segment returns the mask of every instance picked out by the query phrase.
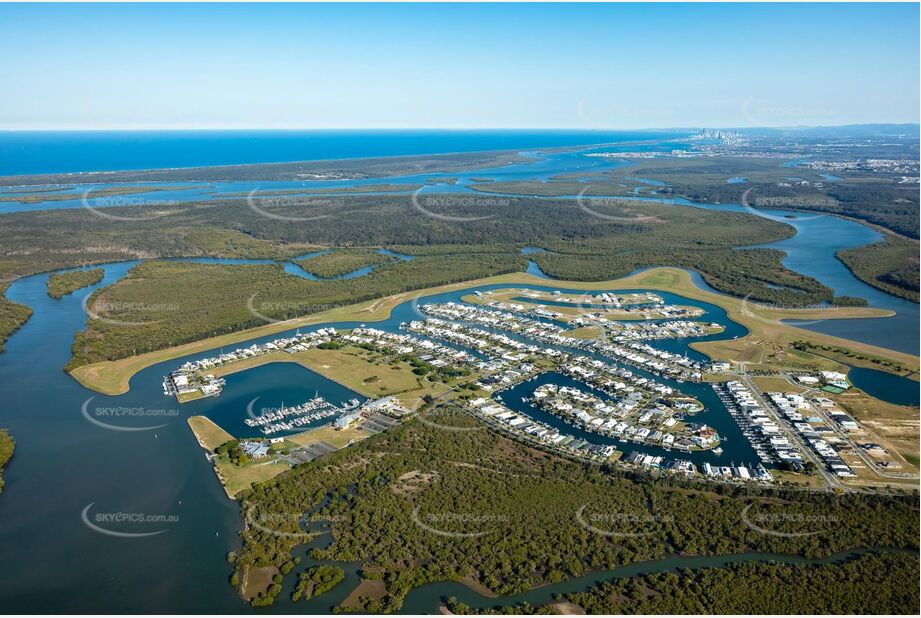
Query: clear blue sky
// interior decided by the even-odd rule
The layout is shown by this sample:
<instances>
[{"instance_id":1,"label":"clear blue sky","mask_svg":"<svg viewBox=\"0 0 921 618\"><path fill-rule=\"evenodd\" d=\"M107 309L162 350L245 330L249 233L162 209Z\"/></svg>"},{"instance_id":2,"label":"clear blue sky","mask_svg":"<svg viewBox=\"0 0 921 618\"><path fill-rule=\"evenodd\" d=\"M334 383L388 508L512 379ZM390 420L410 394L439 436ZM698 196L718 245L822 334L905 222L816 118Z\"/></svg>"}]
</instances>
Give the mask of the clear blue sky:
<instances>
[{"instance_id":1,"label":"clear blue sky","mask_svg":"<svg viewBox=\"0 0 921 618\"><path fill-rule=\"evenodd\" d=\"M488 128L639 128L693 126L825 125L870 122L917 122L919 105L919 8L917 4L519 5L446 5L430 4L376 5L32 5L0 5L0 128Z\"/></svg>"}]
</instances>

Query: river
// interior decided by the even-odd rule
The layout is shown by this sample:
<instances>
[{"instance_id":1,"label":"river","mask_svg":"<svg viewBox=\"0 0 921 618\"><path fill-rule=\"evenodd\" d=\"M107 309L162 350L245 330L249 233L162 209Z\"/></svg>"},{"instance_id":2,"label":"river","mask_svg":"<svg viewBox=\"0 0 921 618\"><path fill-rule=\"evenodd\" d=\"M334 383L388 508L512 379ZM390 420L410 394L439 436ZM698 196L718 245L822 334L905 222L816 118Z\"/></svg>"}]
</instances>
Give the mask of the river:
<instances>
[{"instance_id":1,"label":"river","mask_svg":"<svg viewBox=\"0 0 921 618\"><path fill-rule=\"evenodd\" d=\"M146 368L132 378L130 392L116 398L92 394L60 370L68 358L73 333L85 324L82 295L122 277L135 262L105 265L105 279L89 290L53 301L46 293L47 274L17 280L9 289L9 298L34 307L34 316L9 342L8 352L0 356L0 391L6 407L4 422L18 441L16 456L6 473L7 483L1 502L3 543L0 548L0 594L8 611L128 612L140 606L151 612L247 612L227 583L229 568L222 557L239 544L236 533L242 527L237 505L225 495L184 420L191 414L205 414L229 428L245 416L245 403L260 395L268 406L294 402L317 391L333 400L342 399L349 394L312 372L293 365L271 366L231 376L224 396L185 404L178 415L113 418L113 424L133 428L158 426L146 431L113 431L91 424L81 415L81 405L91 396L95 405L148 410L176 410L179 406L162 395L160 378L185 360L207 356L209 351ZM136 513L173 516L177 521L166 524L99 524L127 532L166 530L160 535L144 538L115 538L91 530L80 518L86 507L94 523L101 514ZM712 407L702 418L730 437L722 460L753 461L746 453L748 446L730 419L706 398L709 387L684 384L680 386ZM456 585L446 584L410 596L407 609L434 609L435 597L456 593ZM381 328L396 329L401 321L418 317L417 308L410 301L397 307ZM304 611L286 600L281 598L275 611ZM459 299L461 291L429 297L434 302ZM720 321L719 308L705 305L708 320ZM723 336L745 333L733 324ZM699 303L668 295L667 302Z\"/></svg>"},{"instance_id":2,"label":"river","mask_svg":"<svg viewBox=\"0 0 921 618\"><path fill-rule=\"evenodd\" d=\"M803 324L804 328L913 354L919 351L918 323L921 318L917 304L888 294L860 281L836 257L836 252L882 240L882 235L866 225L837 217L775 209L747 209L738 203L710 204L693 202L680 198L664 198L652 196L637 196L631 198L678 204L719 211L748 212L788 224L795 228L796 234L790 238L760 246L782 250L786 255L782 262L790 269L812 277L833 289L836 294L865 298L870 306L896 312L892 318L828 320ZM658 151L682 144L662 141L656 143L598 146L562 152L521 152L531 161L464 173L434 173L356 180L210 183L204 186L199 183L141 183L146 186L195 185L193 189L155 191L108 200L111 205L186 202L242 195L255 190L262 192L298 190L300 195L318 195L318 189L358 187L383 184L406 185L406 190L394 193L406 195L422 184L424 192L475 193L469 186L475 182L544 181L561 174L602 172L626 163L615 158L585 156L601 152L636 151ZM0 201L0 212L85 207L82 199L34 204ZM77 192L114 186L76 184ZM297 265L289 264L285 270L300 276L305 275ZM539 275L539 270L533 264L528 271ZM358 276L370 271L361 271L347 276ZM326 198L335 200L335 194L326 194ZM578 196L560 196L574 200Z\"/></svg>"},{"instance_id":3,"label":"river","mask_svg":"<svg viewBox=\"0 0 921 618\"><path fill-rule=\"evenodd\" d=\"M238 599L227 582L230 570L223 556L240 545L237 534L242 524L237 503L227 498L186 423L187 416L201 413L230 426L246 412L239 406L259 395L267 406L294 402L317 391L337 402L350 394L314 373L296 366L271 367L230 376L225 395L181 406L163 396L160 378L184 361L211 355L211 351L154 365L133 376L129 393L113 398L89 392L63 372L75 334L87 321L81 302L90 292L119 280L137 261L106 264L102 282L56 301L46 294L47 273L19 279L6 292L11 300L31 306L35 314L8 342L6 352L0 355L0 400L4 401L2 423L18 441L15 457L5 472L6 483L0 504L0 596L8 613L131 613L140 608L153 613L244 613L252 610ZM849 337L907 350L906 341L917 343L917 305L899 301L857 281L832 257L835 249L872 241L874 232L859 224L831 217L790 221L799 233L787 241L789 264L844 293L867 298L873 306L898 309L898 318L854 321ZM717 406L708 387L679 386L712 408L699 418L727 435L722 461L755 461L734 423ZM407 600L407 611L435 611L438 598L452 593L471 605L487 603L452 584L437 584L414 591ZM136 431L116 431L88 422L80 410L90 397L90 405L115 409L111 424ZM298 606L281 597L273 612L328 611L329 600ZM403 303L381 327L394 328L403 320L419 316L412 303ZM732 328L718 337L744 333L744 329L720 318L720 308L707 305L708 319L725 323ZM85 521L120 532L156 534L144 537L114 537L94 531ZM677 559L668 566L701 566L699 559ZM843 326L830 320L809 328L834 330ZM136 522L130 515L159 516L157 522ZM431 297L432 301L457 300L459 292ZM551 586L521 600L539 601ZM579 168L580 162L563 160L565 168ZM569 582L576 587L589 585L590 580ZM687 341L655 344L683 346ZM693 454L699 461L713 454ZM329 595L345 591L345 583ZM745 559L769 559L755 554Z\"/></svg>"}]
</instances>

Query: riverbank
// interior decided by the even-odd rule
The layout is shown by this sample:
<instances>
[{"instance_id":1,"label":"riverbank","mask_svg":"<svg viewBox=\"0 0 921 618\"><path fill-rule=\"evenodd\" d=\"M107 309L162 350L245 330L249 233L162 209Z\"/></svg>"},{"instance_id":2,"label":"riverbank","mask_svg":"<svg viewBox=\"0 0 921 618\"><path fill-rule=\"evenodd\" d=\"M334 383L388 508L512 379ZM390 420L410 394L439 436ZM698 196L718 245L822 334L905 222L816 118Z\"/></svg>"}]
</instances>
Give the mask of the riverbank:
<instances>
[{"instance_id":1,"label":"riverbank","mask_svg":"<svg viewBox=\"0 0 921 618\"><path fill-rule=\"evenodd\" d=\"M856 307L800 309L783 309L767 307L700 289L686 271L673 268L656 268L613 281L591 282L576 282L552 280L554 285L586 290L646 289L671 292L713 304L725 309L731 318L749 328L752 334L745 339L694 344L695 348L717 360L738 358L740 351L751 357L753 344L762 338L771 341L781 336L788 343L796 339L806 339L830 345L845 346L854 350L890 359L918 370L918 358L907 354L802 329L782 323L782 320L816 320L885 317L893 313L884 310ZM403 302L421 297L480 286L507 283L546 285L549 281L521 272L397 294L376 300L330 310L179 346L114 361L106 361L76 368L69 373L85 387L104 394L117 395L128 391L131 377L140 370L163 361L238 343L254 338L327 322L350 321L376 322L387 319L393 308Z\"/></svg>"},{"instance_id":2,"label":"riverbank","mask_svg":"<svg viewBox=\"0 0 921 618\"><path fill-rule=\"evenodd\" d=\"M313 348L304 351L292 353L277 351L227 363L207 371L211 375L220 378L253 368L273 363L295 363L370 399L395 396L405 408L413 410L418 407L425 396L439 396L444 390L423 383L420 376L413 373L413 367L404 361L381 366L372 352L356 347L347 347L340 349L329 349Z\"/></svg>"}]
</instances>

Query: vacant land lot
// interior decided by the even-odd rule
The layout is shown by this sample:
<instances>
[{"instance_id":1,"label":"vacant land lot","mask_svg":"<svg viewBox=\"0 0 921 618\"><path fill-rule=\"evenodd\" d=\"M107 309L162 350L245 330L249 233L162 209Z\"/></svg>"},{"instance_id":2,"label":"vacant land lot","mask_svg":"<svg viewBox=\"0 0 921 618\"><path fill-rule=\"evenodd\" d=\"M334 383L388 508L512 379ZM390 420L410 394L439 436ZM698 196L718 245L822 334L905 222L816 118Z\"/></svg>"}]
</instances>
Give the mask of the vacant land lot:
<instances>
[{"instance_id":1,"label":"vacant land lot","mask_svg":"<svg viewBox=\"0 0 921 618\"><path fill-rule=\"evenodd\" d=\"M234 439L234 437L205 416L193 416L188 419L188 423L194 434L202 447L207 449L212 452L218 447Z\"/></svg>"}]
</instances>

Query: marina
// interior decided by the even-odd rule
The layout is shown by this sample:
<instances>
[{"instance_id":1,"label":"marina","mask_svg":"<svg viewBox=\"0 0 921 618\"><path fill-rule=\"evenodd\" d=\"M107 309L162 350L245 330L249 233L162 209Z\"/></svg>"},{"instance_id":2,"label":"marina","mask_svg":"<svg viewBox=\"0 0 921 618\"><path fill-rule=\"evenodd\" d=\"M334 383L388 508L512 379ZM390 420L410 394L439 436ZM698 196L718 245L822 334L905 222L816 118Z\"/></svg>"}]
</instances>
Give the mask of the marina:
<instances>
[{"instance_id":1,"label":"marina","mask_svg":"<svg viewBox=\"0 0 921 618\"><path fill-rule=\"evenodd\" d=\"M87 319L78 294L55 301L47 296L47 273L14 280L5 294L13 301L31 306L34 316L8 342L0 358L0 390L7 405L5 423L18 442L29 447L17 450L15 463L5 473L4 534L17 540L0 547L0 563L7 565L0 580L9 611L95 611L99 599L89 591L115 567L122 573L118 587L107 591L106 609L129 612L142 602L150 611L248 612L227 584L226 556L242 524L236 503L227 499L183 422L128 418L123 421L128 428L167 423L156 431L109 432L80 419L80 404L94 396L94 405L163 408L163 378L185 363L220 357L220 349L191 355L141 370L131 380L129 392L111 396L90 392L60 370L69 361L74 335ZM917 305L896 299L861 283L833 255L840 249L878 241L879 233L856 222L828 216L818 219L788 219L798 234L772 246L789 252L785 261L793 270L814 276L840 293L867 298L872 306L891 308L899 314L894 319L837 320L805 325L806 329L837 333L893 349L911 349L917 342ZM581 431L533 408L521 414L585 445L611 447L628 457L634 452L671 462L690 462L699 472L744 466L750 473L762 462L755 448L767 455L774 453L763 442L753 446L710 385L651 373L642 345L694 361L701 369L710 366L707 358L687 348L687 340L668 339L618 346L637 356L628 370L700 400L705 407L694 420L714 428L722 439L716 450L682 453ZM180 405L184 415L205 414L235 436L255 433L244 421L247 404L258 396L260 405L280 407L284 402L308 401L318 390L327 401L350 401L356 394L293 363L275 363L227 376L220 397L208 397ZM105 557L75 559L87 555L86 548L99 546L100 538L78 520L80 508L94 501L107 508L143 512L145 509L180 513L182 522L153 542L113 543L105 548ZM393 342L414 340L400 325L424 318L409 301L394 307L390 319L369 326L358 322L331 324L308 329L314 334L323 328L352 329L353 336ZM696 339L705 341L746 335L746 329L728 320L721 309L662 292L666 305L703 307L706 313L696 320L721 324L726 330ZM510 411L525 405L528 389L541 383L541 377L519 383L496 395ZM450 593L452 585L436 585L437 593L413 591L404 607L436 610L440 595ZM86 294L121 280L137 260L103 264L104 280L88 288ZM472 366L489 362L476 352L441 343L429 353L450 363L462 351ZM530 169L524 164L511 173L525 177L560 173L562 159L553 154L552 161ZM519 286L523 295L529 289L575 296L586 293L548 281L543 285ZM167 563L177 550L188 556L188 560L167 578L154 565ZM36 581L57 581L61 593L35 601ZM37 552L60 557L36 566L29 574L17 567ZM308 330L257 338L234 348L244 348L305 334ZM461 302L462 293L444 293L425 298L426 303ZM603 355L590 347L575 350L595 360L615 364L620 359ZM303 609L280 597L275 611L303 613ZM188 580L209 590L208 598L189 592ZM695 205L714 209L741 211L740 205ZM41 488L53 486L57 495L52 502ZM508 288L508 285L482 286L481 292ZM140 547L147 559L139 566L135 558ZM772 216L794 215L791 211L770 210ZM85 462L79 469L70 463L74 456ZM86 478L105 479L89 488ZM331 598L306 607L324 608ZM539 348L557 350L555 344L541 343ZM156 595L149 581L159 581ZM695 279L700 287L708 288L698 275ZM47 426L63 429L49 434Z\"/></svg>"},{"instance_id":2,"label":"marina","mask_svg":"<svg viewBox=\"0 0 921 618\"><path fill-rule=\"evenodd\" d=\"M109 479L120 488L147 487L144 491L108 495L104 489L88 495L76 472L47 449L64 448L64 444L38 431L31 414L11 414L6 422L20 441L46 446L17 455L22 466L33 470L32 481L57 484L63 502L80 505L94 499L137 511L151 498L167 506L181 496L185 505L193 504L192 494L210 495L209 501L197 503L194 513L184 509L184 524L171 531L169 542L145 548L151 560L165 559L176 543L195 549L190 573L214 592L201 609L211 611L220 604L229 611L244 610L227 584L223 557L241 525L235 505L225 498L198 449L188 448L189 431L181 421L153 432L137 432L126 436L102 430L81 420L67 421L67 411L77 409L90 394L58 369L68 361L73 333L80 329L86 317L77 296L54 301L46 295L46 274L14 281L7 293L10 298L35 308L35 315L10 341L0 360L0 384L27 386L41 374L43 383L56 386L37 390L39 400L24 401L21 389L6 390L5 397L11 410L44 409L43 418L68 424L71 448L74 435L89 448L129 463L116 469L94 458L79 472ZM279 407L286 401L309 401L318 389L326 401L348 401L357 395L290 363L275 363L227 376L222 395L181 404L188 414L206 414L235 435L251 435L254 431L244 423L246 405L257 396L261 405ZM757 468L759 458L710 385L659 378L661 382L701 401L705 408L695 419L716 429L721 439L719 450L673 454L659 447L623 442L579 430L555 417L529 409L525 415L559 433L591 445L622 450L627 457L634 451L668 460L689 461L700 472L741 462L750 471ZM19 514L26 498L6 503L6 530L34 544L74 550L99 538L62 511L51 510L36 520L34 511ZM421 317L409 301L394 308L389 319L369 327L358 323L331 324L256 339L233 349L246 349L278 340L319 333L325 328L352 329L352 336L417 346L413 338L399 327ZM95 395L101 405L163 407L163 378L181 365L219 357L219 349L148 367L133 377L130 392L114 397ZM44 567L43 574L66 583L71 608L91 608L82 577L74 577L74 566L67 560ZM125 576L125 593L111 593L110 608L130 608L146 588L149 574L141 568ZM666 303L701 306L706 309L704 320L727 326L724 332L701 339L742 336L746 330L727 320L721 309L666 294ZM540 377L497 394L510 411L525 405L521 400L542 381ZM152 465L164 447L173 453L168 464L182 484L164 483L163 469ZM105 279L87 292L120 279L135 262L105 265ZM31 493L16 465L9 470L6 490ZM6 544L0 552L5 565L22 560L17 544ZM431 353L452 362L462 349L438 343ZM2 584L11 607L32 607L15 589ZM428 303L460 302L461 293L445 293L426 298ZM112 547L109 559L131 561L134 552ZM612 362L591 350L576 350L604 363ZM180 580L165 582L181 598L183 594ZM102 564L89 563L88 577L101 573ZM657 377L635 366L629 370L652 379ZM184 600L185 608L196 607L194 595ZM150 608L170 607L151 597ZM487 362L473 351L465 353L476 362ZM551 286L521 286L552 292ZM686 342L674 350L683 359ZM127 423L144 424L144 419L127 419ZM219 531L220 535L201 534L201 530ZM47 517L55 517L55 526L47 526ZM152 497L149 487L161 488ZM657 346L671 345L664 339Z\"/></svg>"},{"instance_id":3,"label":"marina","mask_svg":"<svg viewBox=\"0 0 921 618\"><path fill-rule=\"evenodd\" d=\"M346 403L336 405L326 401L323 397L318 395L303 404L288 407L283 405L277 409L271 410L261 409L258 414L254 413L243 421L248 427L260 430L264 435L268 436L281 432L291 432L307 426L315 425L316 421L344 415L358 408L362 403L357 399L353 399Z\"/></svg>"}]
</instances>

